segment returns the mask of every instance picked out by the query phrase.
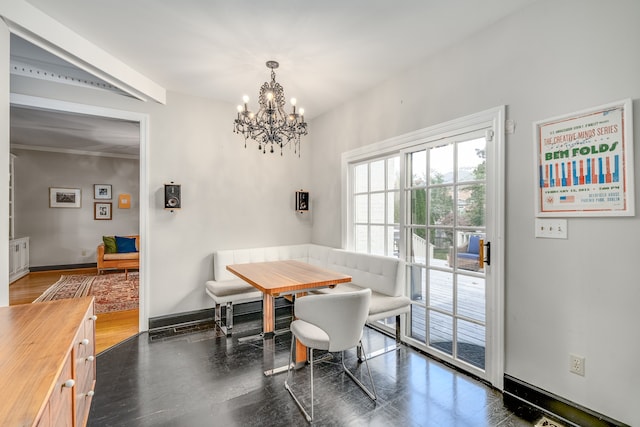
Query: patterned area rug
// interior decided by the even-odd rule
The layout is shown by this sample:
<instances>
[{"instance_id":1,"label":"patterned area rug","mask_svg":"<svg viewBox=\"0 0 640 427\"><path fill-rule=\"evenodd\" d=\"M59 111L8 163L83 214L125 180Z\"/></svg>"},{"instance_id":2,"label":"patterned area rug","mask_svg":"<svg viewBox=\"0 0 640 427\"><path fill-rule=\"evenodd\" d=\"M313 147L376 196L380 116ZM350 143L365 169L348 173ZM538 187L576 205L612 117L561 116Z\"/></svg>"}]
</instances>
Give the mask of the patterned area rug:
<instances>
[{"instance_id":1,"label":"patterned area rug","mask_svg":"<svg viewBox=\"0 0 640 427\"><path fill-rule=\"evenodd\" d=\"M138 308L139 272L129 272L128 279L125 280L125 273L118 273L98 275L62 275L60 279L33 302L41 302L61 299L76 298L84 296L94 296L96 313L104 313L134 309Z\"/></svg>"}]
</instances>

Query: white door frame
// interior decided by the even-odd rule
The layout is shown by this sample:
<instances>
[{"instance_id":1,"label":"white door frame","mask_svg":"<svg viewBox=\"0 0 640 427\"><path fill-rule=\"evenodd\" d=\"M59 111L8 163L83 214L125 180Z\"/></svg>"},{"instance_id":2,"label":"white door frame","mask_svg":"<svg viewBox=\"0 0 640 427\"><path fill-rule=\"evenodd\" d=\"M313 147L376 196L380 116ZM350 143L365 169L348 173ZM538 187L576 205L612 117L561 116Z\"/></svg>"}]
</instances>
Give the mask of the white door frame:
<instances>
[{"instance_id":1,"label":"white door frame","mask_svg":"<svg viewBox=\"0 0 640 427\"><path fill-rule=\"evenodd\" d=\"M94 116L125 120L139 123L140 154L139 159L139 194L140 260L139 312L139 332L145 331L148 323L148 276L146 272L146 267L149 263L149 242L148 223L149 207L147 201L149 200L148 177L148 143L149 115L140 113L101 107L46 98L10 93L10 105L43 109Z\"/></svg>"}]
</instances>

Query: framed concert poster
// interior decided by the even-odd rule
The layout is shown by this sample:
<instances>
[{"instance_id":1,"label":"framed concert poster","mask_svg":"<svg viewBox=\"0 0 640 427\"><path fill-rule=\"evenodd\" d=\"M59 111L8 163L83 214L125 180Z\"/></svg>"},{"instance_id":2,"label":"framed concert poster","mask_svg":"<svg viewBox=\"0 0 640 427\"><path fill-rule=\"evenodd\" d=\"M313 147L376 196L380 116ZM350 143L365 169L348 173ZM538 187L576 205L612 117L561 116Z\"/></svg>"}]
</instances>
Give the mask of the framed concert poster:
<instances>
[{"instance_id":1,"label":"framed concert poster","mask_svg":"<svg viewBox=\"0 0 640 427\"><path fill-rule=\"evenodd\" d=\"M535 158L536 217L634 216L634 184L632 110L631 99L616 102L534 123Z\"/></svg>"}]
</instances>

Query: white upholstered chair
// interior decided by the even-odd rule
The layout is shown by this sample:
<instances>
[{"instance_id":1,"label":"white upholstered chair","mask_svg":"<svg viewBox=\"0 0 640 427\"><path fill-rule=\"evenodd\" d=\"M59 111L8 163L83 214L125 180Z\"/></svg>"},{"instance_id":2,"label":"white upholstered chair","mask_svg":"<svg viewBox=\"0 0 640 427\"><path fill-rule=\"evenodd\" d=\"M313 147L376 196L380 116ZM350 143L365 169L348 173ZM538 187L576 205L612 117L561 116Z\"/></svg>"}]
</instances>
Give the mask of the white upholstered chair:
<instances>
[{"instance_id":1,"label":"white upholstered chair","mask_svg":"<svg viewBox=\"0 0 640 427\"><path fill-rule=\"evenodd\" d=\"M373 400L378 399L366 356L364 360L371 384L371 392L344 364L344 350L363 345L361 340L365 323L368 315L371 289L364 289L360 291L326 295L309 295L295 300L295 313L296 319L290 324L292 335L291 353L285 386L306 417L308 421L312 421L314 415L313 394L313 350L317 349L332 352L340 352L343 369L354 382ZM311 409L309 414L291 388L290 382L295 340L299 340L303 344L309 348Z\"/></svg>"}]
</instances>

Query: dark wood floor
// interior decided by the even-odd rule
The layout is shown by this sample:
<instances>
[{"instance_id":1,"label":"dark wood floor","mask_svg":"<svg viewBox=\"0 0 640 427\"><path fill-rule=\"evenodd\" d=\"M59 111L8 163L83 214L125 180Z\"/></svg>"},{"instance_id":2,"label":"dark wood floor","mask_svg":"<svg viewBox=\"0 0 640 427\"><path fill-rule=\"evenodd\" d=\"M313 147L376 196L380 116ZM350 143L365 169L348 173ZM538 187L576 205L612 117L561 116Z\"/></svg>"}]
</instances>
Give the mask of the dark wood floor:
<instances>
[{"instance_id":1,"label":"dark wood floor","mask_svg":"<svg viewBox=\"0 0 640 427\"><path fill-rule=\"evenodd\" d=\"M139 320L139 310L131 310L100 314L96 323L96 353L98 354L116 344L137 334L139 330L138 324ZM48 288L59 280L61 275L80 274L97 274L97 270L93 268L87 269L61 270L33 272L9 285L9 297L10 305L26 304L30 303L44 292Z\"/></svg>"},{"instance_id":2,"label":"dark wood floor","mask_svg":"<svg viewBox=\"0 0 640 427\"><path fill-rule=\"evenodd\" d=\"M288 332L269 339L238 339L260 331L260 321L236 319L234 338L227 338L214 328L166 338L157 338L144 333L115 346L98 356L96 390L89 419L90 426L308 426L307 422L284 387L285 374L265 377L263 370L287 364L291 337ZM450 368L406 346L399 350L371 359L370 364L379 399L374 404L341 370L338 353L330 360L317 364L314 371L315 385L316 418L313 424L324 426L456 426L467 427L490 426L510 427L531 426L536 421L520 418L505 407L500 392L464 374ZM308 380L308 366L294 374L293 387L300 394L304 404L309 403ZM369 351L382 347L389 338L366 327L364 341ZM346 353L346 365L362 373L365 365L358 365L354 350Z\"/></svg>"}]
</instances>

